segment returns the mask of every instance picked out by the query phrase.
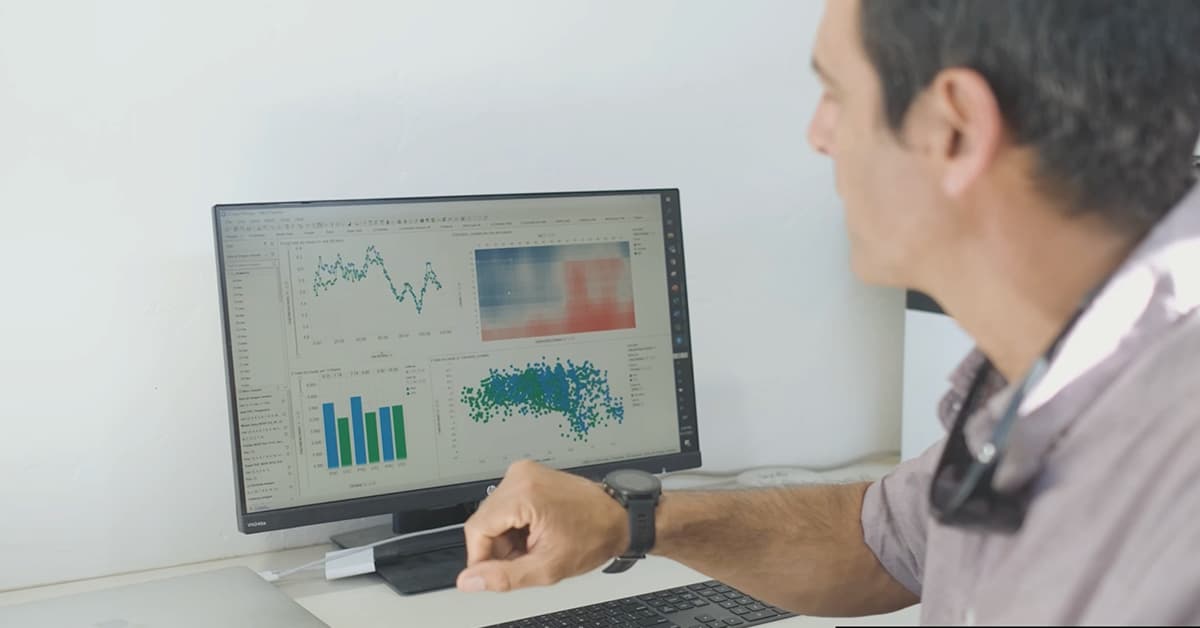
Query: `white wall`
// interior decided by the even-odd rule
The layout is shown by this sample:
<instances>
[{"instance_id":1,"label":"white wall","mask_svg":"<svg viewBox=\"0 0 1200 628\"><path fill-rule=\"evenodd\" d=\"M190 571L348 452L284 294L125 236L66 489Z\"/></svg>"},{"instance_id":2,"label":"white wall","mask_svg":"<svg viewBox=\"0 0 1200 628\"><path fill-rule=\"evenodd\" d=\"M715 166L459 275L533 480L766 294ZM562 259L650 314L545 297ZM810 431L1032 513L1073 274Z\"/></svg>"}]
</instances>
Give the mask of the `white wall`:
<instances>
[{"instance_id":1,"label":"white wall","mask_svg":"<svg viewBox=\"0 0 1200 628\"><path fill-rule=\"evenodd\" d=\"M975 344L956 322L948 316L921 311L906 311L905 319L903 370L901 455L903 459L913 458L945 436L946 431L937 414L939 403L949 388L949 376Z\"/></svg>"},{"instance_id":2,"label":"white wall","mask_svg":"<svg viewBox=\"0 0 1200 628\"><path fill-rule=\"evenodd\" d=\"M116 0L110 2L9 0L0 7L0 192L2 219L3 436L0 440L0 589L321 541L330 527L245 537L236 530L209 207L214 203L295 199L680 186L688 247L703 450L709 469L775 463L824 464L899 445L902 296L860 287L848 273L840 212L827 162L808 151L803 132L819 91L806 66L820 3L790 0L554 1L321 2L314 0L172 2Z\"/></svg>"}]
</instances>

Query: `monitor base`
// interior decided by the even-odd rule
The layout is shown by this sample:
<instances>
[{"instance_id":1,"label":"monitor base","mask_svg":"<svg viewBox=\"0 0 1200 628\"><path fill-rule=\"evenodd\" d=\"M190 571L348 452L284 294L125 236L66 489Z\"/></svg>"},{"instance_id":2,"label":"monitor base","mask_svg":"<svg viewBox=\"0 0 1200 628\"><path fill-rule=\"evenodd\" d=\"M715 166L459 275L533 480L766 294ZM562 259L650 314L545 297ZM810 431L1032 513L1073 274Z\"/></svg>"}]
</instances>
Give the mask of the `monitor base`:
<instances>
[{"instance_id":1,"label":"monitor base","mask_svg":"<svg viewBox=\"0 0 1200 628\"><path fill-rule=\"evenodd\" d=\"M375 553L376 573L396 591L406 595L454 587L458 574L466 565L465 543L462 531L457 529L386 544L377 548ZM332 542L342 548L355 547L386 539L394 535L436 528L464 522L477 507L477 502L448 508L395 514L391 526L383 525L331 536Z\"/></svg>"}]
</instances>

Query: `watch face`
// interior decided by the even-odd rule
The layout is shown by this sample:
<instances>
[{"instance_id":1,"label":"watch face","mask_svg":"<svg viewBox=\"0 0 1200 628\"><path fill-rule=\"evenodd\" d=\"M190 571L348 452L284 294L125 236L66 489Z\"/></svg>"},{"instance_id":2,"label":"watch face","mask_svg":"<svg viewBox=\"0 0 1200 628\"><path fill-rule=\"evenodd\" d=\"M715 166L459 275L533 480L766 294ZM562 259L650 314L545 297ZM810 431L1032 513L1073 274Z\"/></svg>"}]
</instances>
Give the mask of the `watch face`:
<instances>
[{"instance_id":1,"label":"watch face","mask_svg":"<svg viewBox=\"0 0 1200 628\"><path fill-rule=\"evenodd\" d=\"M661 484L658 478L647 472L636 470L618 470L607 475L605 479L606 483L614 488L626 493L635 495L654 494L661 490Z\"/></svg>"}]
</instances>

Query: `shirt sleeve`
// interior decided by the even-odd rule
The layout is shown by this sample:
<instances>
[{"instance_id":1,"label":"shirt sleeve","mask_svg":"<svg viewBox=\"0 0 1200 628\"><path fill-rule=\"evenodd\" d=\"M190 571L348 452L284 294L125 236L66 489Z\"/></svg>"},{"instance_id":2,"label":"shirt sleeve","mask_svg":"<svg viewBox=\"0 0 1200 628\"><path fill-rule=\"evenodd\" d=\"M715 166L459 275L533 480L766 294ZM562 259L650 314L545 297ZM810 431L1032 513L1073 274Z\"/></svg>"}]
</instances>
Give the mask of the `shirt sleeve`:
<instances>
[{"instance_id":1,"label":"shirt sleeve","mask_svg":"<svg viewBox=\"0 0 1200 628\"><path fill-rule=\"evenodd\" d=\"M867 488L862 507L861 519L865 542L892 577L915 595L921 597L923 570L926 552L927 531L930 519L928 499L932 476L945 443L943 439L919 456L904 462L884 477Z\"/></svg>"}]
</instances>

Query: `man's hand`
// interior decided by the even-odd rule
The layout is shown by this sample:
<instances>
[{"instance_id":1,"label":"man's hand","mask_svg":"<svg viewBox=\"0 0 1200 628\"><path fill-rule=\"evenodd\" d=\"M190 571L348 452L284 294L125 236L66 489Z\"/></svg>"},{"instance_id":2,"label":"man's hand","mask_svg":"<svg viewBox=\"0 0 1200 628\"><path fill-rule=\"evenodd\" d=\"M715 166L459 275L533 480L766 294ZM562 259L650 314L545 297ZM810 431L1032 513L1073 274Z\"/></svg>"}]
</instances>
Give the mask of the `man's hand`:
<instances>
[{"instance_id":1,"label":"man's hand","mask_svg":"<svg viewBox=\"0 0 1200 628\"><path fill-rule=\"evenodd\" d=\"M522 461L513 464L494 493L486 499L464 527L469 566L458 576L457 587L465 591L506 591L523 587L548 585L592 570L625 551L629 543L628 519L624 509L597 484L581 477L550 469L534 462Z\"/></svg>"}]
</instances>

